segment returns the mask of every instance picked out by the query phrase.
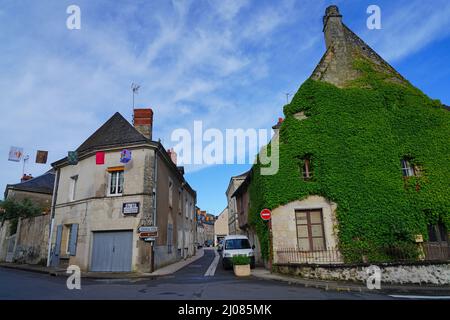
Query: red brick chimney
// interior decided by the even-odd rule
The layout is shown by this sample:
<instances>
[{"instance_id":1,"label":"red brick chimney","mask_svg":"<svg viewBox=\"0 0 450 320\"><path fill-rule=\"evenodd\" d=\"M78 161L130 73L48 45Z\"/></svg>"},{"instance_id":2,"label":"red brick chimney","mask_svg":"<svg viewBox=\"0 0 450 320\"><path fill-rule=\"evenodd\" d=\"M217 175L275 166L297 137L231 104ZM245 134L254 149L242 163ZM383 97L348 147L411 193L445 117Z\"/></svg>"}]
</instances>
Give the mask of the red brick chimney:
<instances>
[{"instance_id":1,"label":"red brick chimney","mask_svg":"<svg viewBox=\"0 0 450 320\"><path fill-rule=\"evenodd\" d=\"M30 174L28 174L30 175L24 174L21 179L21 182L23 182L33 179L32 175Z\"/></svg>"},{"instance_id":2,"label":"red brick chimney","mask_svg":"<svg viewBox=\"0 0 450 320\"><path fill-rule=\"evenodd\" d=\"M153 117L153 113L152 109L148 108L146 109L134 109L133 120L133 124L136 129L143 135L147 138L151 140L152 140L152 135Z\"/></svg>"},{"instance_id":3,"label":"red brick chimney","mask_svg":"<svg viewBox=\"0 0 450 320\"><path fill-rule=\"evenodd\" d=\"M177 154L174 150L173 148L169 149L167 151L172 161L176 166L177 164Z\"/></svg>"}]
</instances>

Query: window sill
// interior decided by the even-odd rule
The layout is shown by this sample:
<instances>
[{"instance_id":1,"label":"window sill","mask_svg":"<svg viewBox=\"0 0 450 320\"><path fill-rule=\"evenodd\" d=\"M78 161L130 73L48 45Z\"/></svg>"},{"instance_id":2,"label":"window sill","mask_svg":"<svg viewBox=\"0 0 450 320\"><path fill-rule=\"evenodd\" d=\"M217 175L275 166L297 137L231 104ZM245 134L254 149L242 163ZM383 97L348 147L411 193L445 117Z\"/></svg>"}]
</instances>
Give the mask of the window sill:
<instances>
[{"instance_id":1,"label":"window sill","mask_svg":"<svg viewBox=\"0 0 450 320\"><path fill-rule=\"evenodd\" d=\"M107 197L119 197L123 196L123 194L107 194Z\"/></svg>"}]
</instances>

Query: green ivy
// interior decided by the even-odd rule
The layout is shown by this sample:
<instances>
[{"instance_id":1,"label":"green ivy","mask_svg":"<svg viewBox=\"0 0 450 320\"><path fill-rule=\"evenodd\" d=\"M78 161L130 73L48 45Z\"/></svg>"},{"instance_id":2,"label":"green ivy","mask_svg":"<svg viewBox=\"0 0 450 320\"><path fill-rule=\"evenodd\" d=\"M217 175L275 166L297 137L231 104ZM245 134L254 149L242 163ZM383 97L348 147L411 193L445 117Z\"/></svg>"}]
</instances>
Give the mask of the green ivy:
<instances>
[{"instance_id":1,"label":"green ivy","mask_svg":"<svg viewBox=\"0 0 450 320\"><path fill-rule=\"evenodd\" d=\"M354 261L362 250L372 259L387 258L381 247L395 245L411 255L417 246L411 245L416 234L422 234L427 241L427 225L442 221L450 230L450 113L444 109L439 101L431 99L407 82L392 79L392 75L381 72L367 60L358 59L354 66L361 73L361 77L344 88L339 88L330 84L309 79L300 88L290 103L284 107L285 119L280 129L280 167L277 175L267 176L260 175L260 163L255 164L252 169L252 179L249 189L251 206L249 220L256 230L261 243L263 257L268 258L268 224L260 219L259 212L264 208L271 209L311 195L320 195L338 204L337 212L340 250L348 261ZM422 169L421 176L402 178L401 159L406 156ZM314 176L311 181L304 181L301 177L301 158L311 155ZM304 120L297 120L293 115L302 111L309 117Z\"/></svg>"}]
</instances>

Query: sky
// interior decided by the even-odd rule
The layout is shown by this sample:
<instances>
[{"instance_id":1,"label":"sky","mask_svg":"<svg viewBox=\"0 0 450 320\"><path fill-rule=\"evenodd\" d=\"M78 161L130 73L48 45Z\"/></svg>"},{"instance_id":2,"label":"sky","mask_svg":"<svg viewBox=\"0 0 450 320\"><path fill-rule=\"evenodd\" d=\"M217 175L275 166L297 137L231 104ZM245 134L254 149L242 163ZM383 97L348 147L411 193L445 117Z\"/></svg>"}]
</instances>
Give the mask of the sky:
<instances>
[{"instance_id":1,"label":"sky","mask_svg":"<svg viewBox=\"0 0 450 320\"><path fill-rule=\"evenodd\" d=\"M82 142L117 111L131 122L132 108L131 82L141 86L136 97L136 107L151 107L154 112L153 139L160 139L166 148L175 146L170 134L181 127L192 131L194 121L203 121L203 128L232 129L270 129L283 114L282 109L287 100L286 93L294 94L315 68L325 50L322 28L322 19L326 6L338 4L345 23L413 84L430 96L450 106L450 0L379 1L351 0L332 1L312 0L176 0L115 1L47 0L31 1L0 0L0 188L4 190L7 183L19 183L24 164L8 161L9 146L21 146L30 157L24 171L36 177L49 169L51 163L67 155L67 151L76 149ZM186 179L197 192L197 206L217 216L226 206L225 192L231 177L250 169L250 164L186 166ZM81 30L70 30L66 27L67 7L73 4L79 6L81 13ZM368 6L374 4L381 8L381 30L369 30L366 25ZM46 165L34 163L36 150L49 150L49 159Z\"/></svg>"}]
</instances>

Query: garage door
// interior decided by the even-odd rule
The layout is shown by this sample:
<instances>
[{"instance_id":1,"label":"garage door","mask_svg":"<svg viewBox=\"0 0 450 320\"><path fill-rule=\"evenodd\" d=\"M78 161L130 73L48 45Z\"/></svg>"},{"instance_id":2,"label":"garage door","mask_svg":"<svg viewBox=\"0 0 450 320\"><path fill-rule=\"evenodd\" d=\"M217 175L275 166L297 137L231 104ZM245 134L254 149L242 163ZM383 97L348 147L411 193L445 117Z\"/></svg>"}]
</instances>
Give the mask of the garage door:
<instances>
[{"instance_id":1,"label":"garage door","mask_svg":"<svg viewBox=\"0 0 450 320\"><path fill-rule=\"evenodd\" d=\"M91 264L91 271L102 272L131 272L132 254L132 249L133 231L115 231L113 232L94 232L93 245Z\"/></svg>"}]
</instances>

